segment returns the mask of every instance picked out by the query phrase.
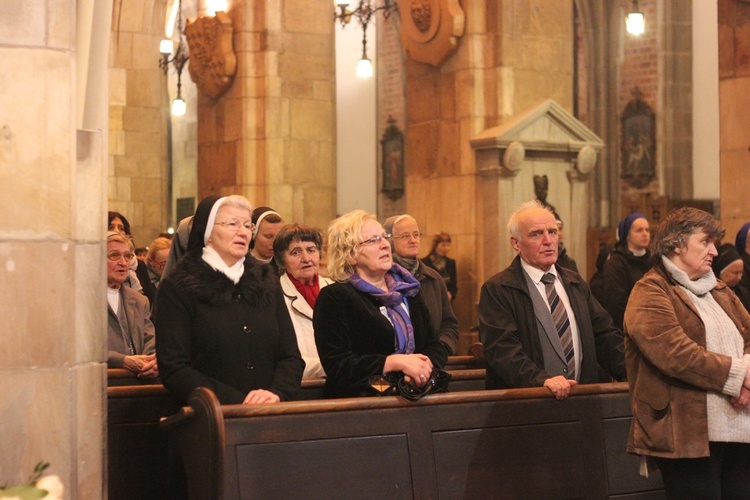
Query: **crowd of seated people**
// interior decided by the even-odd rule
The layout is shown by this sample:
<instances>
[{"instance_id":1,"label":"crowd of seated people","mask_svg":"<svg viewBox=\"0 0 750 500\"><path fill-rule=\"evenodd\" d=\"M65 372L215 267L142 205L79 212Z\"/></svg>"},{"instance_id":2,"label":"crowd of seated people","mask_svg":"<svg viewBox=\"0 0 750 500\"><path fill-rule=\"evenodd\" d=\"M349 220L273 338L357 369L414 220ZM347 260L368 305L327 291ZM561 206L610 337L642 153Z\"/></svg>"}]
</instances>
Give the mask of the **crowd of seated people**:
<instances>
[{"instance_id":1,"label":"crowd of seated people","mask_svg":"<svg viewBox=\"0 0 750 500\"><path fill-rule=\"evenodd\" d=\"M144 281L153 288L155 342L162 382L182 400L198 385L212 387L225 402L257 403L295 399L301 378L327 378L324 394L328 397L375 394L374 379L396 372L418 387L458 349L458 323L450 301L455 297L455 276L445 279L427 263L455 271L446 255L450 237L439 233L426 257L420 260L422 234L416 220L407 214L388 217L381 226L375 216L358 210L331 221L325 241L320 230L301 224L285 224L281 214L269 207L253 208L245 198L211 196L202 201L195 215L182 220L173 239L158 238L149 245L145 264L148 280L137 279L138 258L129 260L122 283L145 295ZM634 212L619 222L617 247L602 260L601 278L606 287L598 292L560 260L561 222L553 210L537 201L524 204L508 220L509 243L519 254L507 269L485 282L479 301L480 334L487 371L487 388L544 386L562 400L575 384L625 379L622 322L631 288L651 268L649 224L644 215ZM738 290L742 254L725 249L713 260L716 275ZM132 243L128 221L119 212L109 212L109 227ZM127 356L132 347L113 341L111 348ZM326 240L328 267L321 267ZM747 230L736 238L747 246ZM110 306L110 317L118 318Z\"/></svg>"},{"instance_id":2,"label":"crowd of seated people","mask_svg":"<svg viewBox=\"0 0 750 500\"><path fill-rule=\"evenodd\" d=\"M202 199L194 216L182 220L173 239L156 238L145 259L146 278L139 279L130 226L122 214L110 211L107 245L108 299L108 367L125 368L142 378L157 377L182 404L196 387L211 388L222 404L263 404L297 400L303 378L325 378L323 398L381 395L382 379L393 376L417 388L423 387L458 349L458 323L451 304L456 292L455 262L447 258L446 235L437 236L426 259L420 260L422 234L416 219L406 214L389 217L381 224L375 216L358 209L330 222L325 240L321 230L297 223L285 224L281 214L268 207L253 208L247 199L237 195ZM518 254L508 266L482 284L478 307L487 389L544 387L559 400L566 399L575 385L629 380L633 418L628 451L644 457L644 468L656 462L663 472L667 491L681 496L694 491L736 491L746 496L745 474L726 482L721 471L749 470L750 416L750 316L741 300L750 262L749 222L740 230L733 245L714 245L723 232L713 216L692 208L671 212L659 226L652 258L649 221L640 213L630 214L619 223L617 246L604 249L597 260L598 278L590 285L560 259L561 223L553 210L536 200L521 204L508 218L508 243ZM153 286L153 299L149 301L144 283ZM677 430L670 433L659 422Z\"/></svg>"}]
</instances>

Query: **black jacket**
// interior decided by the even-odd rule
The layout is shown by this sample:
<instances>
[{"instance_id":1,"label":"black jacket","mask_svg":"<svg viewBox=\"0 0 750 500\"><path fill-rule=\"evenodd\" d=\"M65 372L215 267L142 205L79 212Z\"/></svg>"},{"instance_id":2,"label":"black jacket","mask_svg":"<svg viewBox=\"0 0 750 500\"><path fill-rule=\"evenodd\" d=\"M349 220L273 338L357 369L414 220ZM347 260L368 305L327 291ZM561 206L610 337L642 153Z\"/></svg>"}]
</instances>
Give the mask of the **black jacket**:
<instances>
[{"instance_id":1,"label":"black jacket","mask_svg":"<svg viewBox=\"0 0 750 500\"><path fill-rule=\"evenodd\" d=\"M422 262L429 267L437 271L441 275L445 282L448 291L451 295L451 301L455 300L458 291L457 282L457 278L456 261L448 257L445 257L445 268L441 271L435 266L430 256L429 256L422 260Z\"/></svg>"},{"instance_id":2,"label":"black jacket","mask_svg":"<svg viewBox=\"0 0 750 500\"><path fill-rule=\"evenodd\" d=\"M545 380L551 377L544 369L542 348L538 332L536 316L519 255L508 268L492 277L482 286L479 303L480 338L483 343L487 370L486 387L490 389L535 387L543 386ZM612 323L610 316L592 296L586 283L579 275L557 265L557 272L567 293L577 322L582 352L579 382L583 384L601 382L598 372L598 364L617 380L626 380L622 334Z\"/></svg>"},{"instance_id":3,"label":"black jacket","mask_svg":"<svg viewBox=\"0 0 750 500\"><path fill-rule=\"evenodd\" d=\"M612 317L613 322L618 329L622 330L625 311L630 293L635 285L652 266L652 260L651 253L647 251L644 256L635 256L626 247L618 246L613 251L604 266L601 276L595 286L592 281L591 291L599 302Z\"/></svg>"},{"instance_id":4,"label":"black jacket","mask_svg":"<svg viewBox=\"0 0 750 500\"><path fill-rule=\"evenodd\" d=\"M373 379L378 379L383 372L386 357L394 353L395 333L392 325L381 312L379 303L371 295L357 291L350 283L335 283L321 289L316 304L313 317L316 344L322 365L327 375L324 391L324 397L350 397L375 394L370 385ZM437 334L429 327L429 316L421 292L414 297L407 299L410 318L414 329L415 353L422 353L429 357L435 368L442 368L447 360L447 350L439 341Z\"/></svg>"},{"instance_id":5,"label":"black jacket","mask_svg":"<svg viewBox=\"0 0 750 500\"><path fill-rule=\"evenodd\" d=\"M750 256L747 252L742 252L741 257L743 261L743 275L740 281L733 290L744 306L750 313Z\"/></svg>"},{"instance_id":6,"label":"black jacket","mask_svg":"<svg viewBox=\"0 0 750 500\"><path fill-rule=\"evenodd\" d=\"M248 392L255 389L266 389L278 395L282 401L294 399L300 387L304 364L298 349L294 329L277 279L266 265L262 267L253 259L246 259L244 273L237 286L223 274L214 270L196 252L186 254L170 275L161 281L158 291L154 314L157 334L156 348L161 380L168 389L184 403L193 389L203 385L214 391L222 404L241 404Z\"/></svg>"}]
</instances>

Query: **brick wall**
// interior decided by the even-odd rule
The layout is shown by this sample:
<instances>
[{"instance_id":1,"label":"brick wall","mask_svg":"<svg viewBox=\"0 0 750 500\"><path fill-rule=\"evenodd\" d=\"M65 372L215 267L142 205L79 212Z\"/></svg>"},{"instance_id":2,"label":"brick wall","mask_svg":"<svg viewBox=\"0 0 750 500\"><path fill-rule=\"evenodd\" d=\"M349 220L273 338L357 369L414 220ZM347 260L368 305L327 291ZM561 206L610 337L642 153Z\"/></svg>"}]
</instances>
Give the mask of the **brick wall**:
<instances>
[{"instance_id":1,"label":"brick wall","mask_svg":"<svg viewBox=\"0 0 750 500\"><path fill-rule=\"evenodd\" d=\"M657 113L660 107L659 98L659 65L660 49L658 35L658 24L656 4L656 0L641 0L638 7L643 12L646 24L644 33L636 36L626 32L624 26L624 17L627 13L627 9L623 9L623 25L622 57L619 62L618 105L617 113L618 121L617 145L611 144L611 153L618 157L618 178L621 173L623 167L621 158L620 145L622 130L619 122L628 103L635 98L633 90L637 87L642 94L638 97L643 100ZM641 189L635 188L620 179L620 186L621 194L626 197L638 193L647 192L658 193L658 175L650 184ZM658 156L654 161L658 162ZM656 169L660 168L657 163Z\"/></svg>"}]
</instances>

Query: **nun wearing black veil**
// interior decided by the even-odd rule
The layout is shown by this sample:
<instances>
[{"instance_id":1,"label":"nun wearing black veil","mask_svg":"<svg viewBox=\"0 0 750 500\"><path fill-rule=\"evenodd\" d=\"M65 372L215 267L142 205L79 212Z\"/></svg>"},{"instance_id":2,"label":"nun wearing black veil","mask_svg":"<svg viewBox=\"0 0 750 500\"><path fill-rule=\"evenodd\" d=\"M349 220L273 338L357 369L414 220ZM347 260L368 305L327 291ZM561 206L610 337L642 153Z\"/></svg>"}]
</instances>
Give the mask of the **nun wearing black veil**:
<instances>
[{"instance_id":1,"label":"nun wearing black veil","mask_svg":"<svg viewBox=\"0 0 750 500\"><path fill-rule=\"evenodd\" d=\"M168 390L184 403L195 388L202 386L211 389L223 404L257 404L293 400L299 390L304 364L299 352L293 326L280 289L278 279L268 267L246 258L252 233L251 206L245 197L235 195L226 197L209 196L200 203L195 214L186 252L174 269L160 284L154 312L156 329L159 333L156 347L161 379Z\"/></svg>"}]
</instances>

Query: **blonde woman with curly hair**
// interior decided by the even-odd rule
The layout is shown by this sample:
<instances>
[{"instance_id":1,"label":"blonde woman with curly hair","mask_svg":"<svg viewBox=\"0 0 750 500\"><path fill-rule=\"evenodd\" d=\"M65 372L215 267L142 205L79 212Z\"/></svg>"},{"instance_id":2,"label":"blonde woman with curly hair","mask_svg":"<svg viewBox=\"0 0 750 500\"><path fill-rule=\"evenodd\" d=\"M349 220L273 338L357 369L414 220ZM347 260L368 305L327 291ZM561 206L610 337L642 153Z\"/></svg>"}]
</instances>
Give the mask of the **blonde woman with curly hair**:
<instances>
[{"instance_id":1,"label":"blonde woman with curly hair","mask_svg":"<svg viewBox=\"0 0 750 500\"><path fill-rule=\"evenodd\" d=\"M392 261L390 241L391 235L387 234L375 216L358 209L333 220L328 229L328 275L337 282L322 289L316 303L313 320L317 349L327 377L324 393L325 397L348 397L376 394L370 383L388 373L401 372L415 385L421 387L427 383L434 368L442 368L447 359L447 351L429 325L429 315L417 280L402 267Z\"/></svg>"}]
</instances>

